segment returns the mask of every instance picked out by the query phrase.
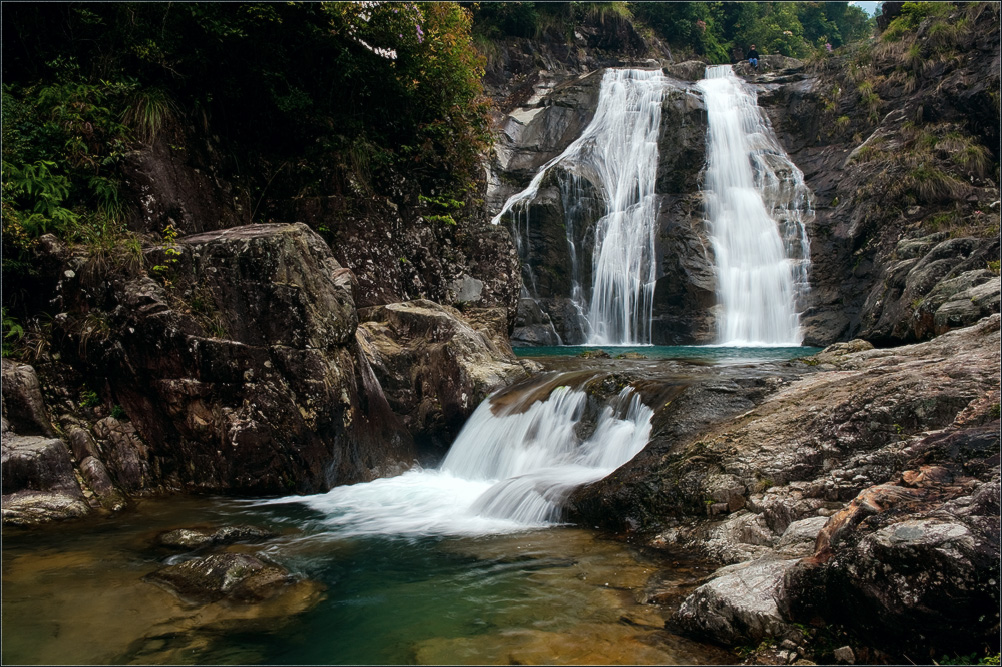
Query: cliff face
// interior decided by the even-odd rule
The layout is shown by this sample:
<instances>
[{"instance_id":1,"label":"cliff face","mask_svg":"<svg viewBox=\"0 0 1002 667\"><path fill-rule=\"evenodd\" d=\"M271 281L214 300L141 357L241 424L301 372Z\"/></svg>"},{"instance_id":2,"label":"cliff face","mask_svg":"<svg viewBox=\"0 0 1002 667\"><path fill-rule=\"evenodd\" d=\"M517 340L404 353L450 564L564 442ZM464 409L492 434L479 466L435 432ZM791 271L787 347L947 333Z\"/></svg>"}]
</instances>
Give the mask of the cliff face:
<instances>
[{"instance_id":1,"label":"cliff face","mask_svg":"<svg viewBox=\"0 0 1002 667\"><path fill-rule=\"evenodd\" d=\"M999 48L998 17L990 6L959 7L951 20L964 20L969 29L953 35L948 45L929 19L917 30L914 43L876 43L858 46L846 55L829 57L808 65L780 56L765 56L758 72L741 63L734 68L753 87L781 143L804 174L813 195L814 217L808 222L811 247L810 291L802 318L806 344L821 345L858 336L883 346L924 340L998 311L999 287L997 271L999 214L997 177L999 111L991 96L998 86ZM653 341L664 345L713 342L716 280L700 190L705 159L706 120L700 96L690 85L704 75L702 63L671 63L664 68L671 82L663 103L657 189L660 203ZM586 182L577 196L579 222L569 234L556 173L544 182L524 221L506 221L518 237L525 296L520 305L515 339L531 344L581 340L576 310L570 303L574 262L585 290L590 283L591 230L603 204ZM590 121L601 76L539 70L510 77L525 84L507 97L487 195L489 214L496 214L508 197L524 188L540 166L566 148ZM651 66L625 57L609 66Z\"/></svg>"},{"instance_id":2,"label":"cliff face","mask_svg":"<svg viewBox=\"0 0 1002 667\"><path fill-rule=\"evenodd\" d=\"M959 326L967 326L998 309L998 271L987 264L999 260L998 151L999 107L993 99L999 87L999 17L991 5L958 7L948 21L966 24L944 44L943 30L927 20L917 29L913 42L882 42L858 47L855 52L821 61L805 69L808 78L791 85L763 88L759 98L792 158L803 171L815 197L815 218L810 231L812 250L812 303L803 316L808 343L823 344L858 336L883 346L927 339Z\"/></svg>"}]
</instances>

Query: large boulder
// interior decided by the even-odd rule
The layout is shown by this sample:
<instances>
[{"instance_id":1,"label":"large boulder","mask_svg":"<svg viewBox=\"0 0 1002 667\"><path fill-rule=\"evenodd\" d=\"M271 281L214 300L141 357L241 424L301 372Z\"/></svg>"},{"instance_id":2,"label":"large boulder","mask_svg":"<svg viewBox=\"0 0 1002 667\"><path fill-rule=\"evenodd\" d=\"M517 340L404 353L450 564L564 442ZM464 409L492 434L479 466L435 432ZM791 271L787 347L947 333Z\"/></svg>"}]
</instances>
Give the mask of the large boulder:
<instances>
[{"instance_id":1,"label":"large boulder","mask_svg":"<svg viewBox=\"0 0 1002 667\"><path fill-rule=\"evenodd\" d=\"M8 428L22 435L41 435L51 437L55 436L41 391L39 381L34 368L30 365L22 364L6 358L2 358L2 415Z\"/></svg>"},{"instance_id":2,"label":"large boulder","mask_svg":"<svg viewBox=\"0 0 1002 667\"><path fill-rule=\"evenodd\" d=\"M745 643L769 636L788 640L789 625L821 619L852 630L860 643L896 652L919 634L925 646L949 654L997 637L999 592L999 314L974 326L945 333L929 342L883 351L861 341L839 345L802 364L800 379L761 384L757 393L737 380L691 381L654 413L651 443L634 459L603 480L581 488L571 496L573 516L584 525L597 525L672 552L693 551L719 562L742 564L741 569L727 569L695 592L678 620L685 629L727 643ZM717 421L700 416L711 401L716 412L733 416ZM819 647L814 659L832 659Z\"/></svg>"},{"instance_id":3,"label":"large boulder","mask_svg":"<svg viewBox=\"0 0 1002 667\"><path fill-rule=\"evenodd\" d=\"M247 226L189 236L149 253L150 263L160 266L165 282L146 277L120 278L103 290L88 290L79 282L65 281L58 298L67 311L55 319L67 336L66 357L81 355L99 387L106 380L109 403L118 403L132 419L131 424L109 417L94 426L108 470L123 489L134 492L162 487L262 493L318 492L338 484L368 480L410 464L414 457L410 437L389 410L355 342L357 319L353 297L354 283L319 236L302 223ZM102 320L108 333L81 346L80 311ZM86 437L75 435L81 454L87 449Z\"/></svg>"},{"instance_id":4,"label":"large boulder","mask_svg":"<svg viewBox=\"0 0 1002 667\"><path fill-rule=\"evenodd\" d=\"M360 348L370 364L394 412L403 416L408 428L416 437L437 447L449 444L477 405L493 391L528 376L527 368L516 359L507 345L502 349L495 337L471 327L455 309L424 300L419 300L360 310L358 337Z\"/></svg>"},{"instance_id":5,"label":"large boulder","mask_svg":"<svg viewBox=\"0 0 1002 667\"><path fill-rule=\"evenodd\" d=\"M732 565L717 570L710 581L697 588L682 604L673 621L685 630L730 644L756 644L766 637L795 637L800 634L781 614L777 604L776 596L786 573L796 564L796 560L761 560Z\"/></svg>"}]
</instances>

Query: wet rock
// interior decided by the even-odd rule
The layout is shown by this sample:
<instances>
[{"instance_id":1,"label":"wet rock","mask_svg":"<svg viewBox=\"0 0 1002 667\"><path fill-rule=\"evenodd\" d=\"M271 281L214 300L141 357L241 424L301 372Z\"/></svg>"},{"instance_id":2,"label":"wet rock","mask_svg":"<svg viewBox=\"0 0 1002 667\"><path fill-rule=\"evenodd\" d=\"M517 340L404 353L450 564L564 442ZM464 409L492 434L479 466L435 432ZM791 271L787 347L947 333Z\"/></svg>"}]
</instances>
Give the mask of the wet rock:
<instances>
[{"instance_id":1,"label":"wet rock","mask_svg":"<svg viewBox=\"0 0 1002 667\"><path fill-rule=\"evenodd\" d=\"M84 517L90 512L90 508L82 498L82 494L24 490L9 494L4 494L2 504L2 524L27 527L56 521Z\"/></svg>"},{"instance_id":2,"label":"wet rock","mask_svg":"<svg viewBox=\"0 0 1002 667\"><path fill-rule=\"evenodd\" d=\"M664 69L664 74L686 81L695 82L705 78L705 73L707 66L706 62L693 60L679 63L674 63L667 65Z\"/></svg>"},{"instance_id":3,"label":"wet rock","mask_svg":"<svg viewBox=\"0 0 1002 667\"><path fill-rule=\"evenodd\" d=\"M215 528L178 528L160 534L157 538L158 543L164 546L189 549L240 542L254 542L269 539L278 534L252 525L232 525Z\"/></svg>"},{"instance_id":4,"label":"wet rock","mask_svg":"<svg viewBox=\"0 0 1002 667\"><path fill-rule=\"evenodd\" d=\"M728 644L756 643L767 637L800 636L783 618L777 606L775 597L785 574L797 561L791 560L760 560L726 567L716 571L713 579L695 590L682 604L673 621L685 630Z\"/></svg>"},{"instance_id":5,"label":"wet rock","mask_svg":"<svg viewBox=\"0 0 1002 667\"><path fill-rule=\"evenodd\" d=\"M107 509L116 511L125 507L125 498L113 484L106 468L100 460L92 456L88 456L79 462L79 469L82 477L87 486L91 489L98 498L101 505Z\"/></svg>"},{"instance_id":6,"label":"wet rock","mask_svg":"<svg viewBox=\"0 0 1002 667\"><path fill-rule=\"evenodd\" d=\"M508 349L500 349L483 333L471 327L455 309L422 300L364 309L360 314L359 343L394 412L403 416L410 431L420 438L427 438L437 443L447 444L457 435L462 423L491 391L526 377L529 373Z\"/></svg>"},{"instance_id":7,"label":"wet rock","mask_svg":"<svg viewBox=\"0 0 1002 667\"><path fill-rule=\"evenodd\" d=\"M164 567L146 576L147 580L161 585L171 590L183 598L202 603L216 601L224 598L243 603L259 602L279 594L284 589L298 580L281 566L266 563L251 555L236 553L221 553L207 556Z\"/></svg>"}]
</instances>

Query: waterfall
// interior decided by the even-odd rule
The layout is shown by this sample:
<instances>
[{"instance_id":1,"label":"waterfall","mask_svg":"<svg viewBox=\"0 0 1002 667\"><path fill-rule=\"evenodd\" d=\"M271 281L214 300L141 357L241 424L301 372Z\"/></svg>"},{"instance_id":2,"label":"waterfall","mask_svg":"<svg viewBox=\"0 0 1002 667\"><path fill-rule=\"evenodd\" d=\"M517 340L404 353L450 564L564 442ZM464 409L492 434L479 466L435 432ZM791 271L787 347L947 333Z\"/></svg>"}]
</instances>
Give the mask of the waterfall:
<instances>
[{"instance_id":1,"label":"waterfall","mask_svg":"<svg viewBox=\"0 0 1002 667\"><path fill-rule=\"evenodd\" d=\"M648 443L653 412L628 385L599 411L592 434L581 438L579 423L586 414L588 399L577 375L549 374L522 388L489 398L476 409L438 469L408 471L400 476L335 488L326 494L266 501L272 503L303 503L327 516L323 521L341 535L423 535L484 534L515 531L560 522L564 500L576 486L601 479L632 458ZM563 383L578 379L578 388Z\"/></svg>"},{"instance_id":2,"label":"waterfall","mask_svg":"<svg viewBox=\"0 0 1002 667\"><path fill-rule=\"evenodd\" d=\"M708 160L704 192L708 226L716 258L718 300L723 309L718 321L718 342L727 345L801 345L799 313L808 290L809 246L803 218L811 214L810 195L801 172L790 160L777 141L766 118L759 109L754 91L735 76L730 66L707 67L705 79L696 84L703 93L708 116Z\"/></svg>"},{"instance_id":3,"label":"waterfall","mask_svg":"<svg viewBox=\"0 0 1002 667\"><path fill-rule=\"evenodd\" d=\"M566 196L582 178L594 186L604 200L605 211L595 225L592 260L592 283L587 293L580 284L577 249L574 241L575 207L565 207L567 238L572 264L574 287L570 297L580 316L587 343L609 345L646 344L650 342L651 317L656 273L655 245L657 206L655 187L658 158L658 140L664 80L661 70L609 69L604 73L595 116L583 133L558 156L542 166L525 190L511 197L493 221L496 225L509 211L515 215L513 226L516 238L525 233L519 227L529 227L528 210L547 174L558 165L569 176L561 179L565 203L573 198Z\"/></svg>"}]
</instances>

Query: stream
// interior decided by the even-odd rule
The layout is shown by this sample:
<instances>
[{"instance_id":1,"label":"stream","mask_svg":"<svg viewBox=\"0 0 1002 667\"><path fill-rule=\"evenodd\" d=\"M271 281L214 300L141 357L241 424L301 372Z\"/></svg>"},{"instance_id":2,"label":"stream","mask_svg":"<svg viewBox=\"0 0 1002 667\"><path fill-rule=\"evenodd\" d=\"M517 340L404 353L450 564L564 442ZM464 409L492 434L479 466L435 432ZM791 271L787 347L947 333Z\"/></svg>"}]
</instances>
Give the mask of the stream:
<instances>
[{"instance_id":1,"label":"stream","mask_svg":"<svg viewBox=\"0 0 1002 667\"><path fill-rule=\"evenodd\" d=\"M729 664L734 657L717 648L674 635L664 629L666 611L648 600L679 599L709 572L705 563L670 561L582 528L561 525L559 508L564 492L580 482L597 479L629 459L645 441L650 412L625 387L595 419L591 433L576 437L573 421L583 408L571 404L579 383L613 360L570 357L565 350L532 349L531 354L550 369L532 382L485 400L440 467L340 488L316 496L262 499L183 497L142 499L121 514L23 531L5 528L3 544L3 663L40 664ZM271 529L280 536L262 543L225 546L281 564L304 579L279 596L255 605L229 603L190 604L143 578L157 568L195 555L159 547L156 536L169 528L240 523ZM650 360L615 360L615 366L691 369L714 373L812 353L811 348L732 350L639 347Z\"/></svg>"}]
</instances>

